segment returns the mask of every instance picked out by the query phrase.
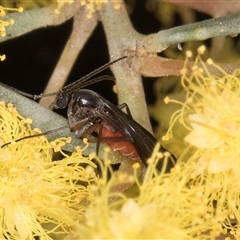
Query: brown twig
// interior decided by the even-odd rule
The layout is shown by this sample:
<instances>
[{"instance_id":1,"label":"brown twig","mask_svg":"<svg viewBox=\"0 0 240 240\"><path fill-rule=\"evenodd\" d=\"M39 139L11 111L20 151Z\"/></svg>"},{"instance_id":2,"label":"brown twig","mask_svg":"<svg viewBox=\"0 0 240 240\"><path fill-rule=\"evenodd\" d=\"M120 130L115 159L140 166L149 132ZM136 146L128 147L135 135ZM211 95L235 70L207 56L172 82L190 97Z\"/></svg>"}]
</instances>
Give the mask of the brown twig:
<instances>
[{"instance_id":1,"label":"brown twig","mask_svg":"<svg viewBox=\"0 0 240 240\"><path fill-rule=\"evenodd\" d=\"M169 59L157 56L157 54L150 54L148 53L140 54L136 51L131 51L127 60L128 65L135 71L140 74L144 76L150 77L175 76L180 76L180 70L184 68L184 61L178 60ZM219 66L228 74L232 74L234 70L240 68L240 64L234 63L214 63ZM221 76L222 72L217 69L213 66L205 64L211 75ZM189 61L186 67L188 72L187 73L189 76L192 72L192 69L194 62Z\"/></svg>"},{"instance_id":2,"label":"brown twig","mask_svg":"<svg viewBox=\"0 0 240 240\"><path fill-rule=\"evenodd\" d=\"M59 60L45 89L43 93L48 93L55 92L59 91L64 85L71 70L77 58L84 46L90 36L97 25L98 18L96 14L93 15L91 19L86 17L87 13L86 7L82 7L77 15L74 16L74 20L73 27L71 34L67 42ZM51 97L41 99L40 104L45 107L49 107L56 97L53 96Z\"/></svg>"}]
</instances>

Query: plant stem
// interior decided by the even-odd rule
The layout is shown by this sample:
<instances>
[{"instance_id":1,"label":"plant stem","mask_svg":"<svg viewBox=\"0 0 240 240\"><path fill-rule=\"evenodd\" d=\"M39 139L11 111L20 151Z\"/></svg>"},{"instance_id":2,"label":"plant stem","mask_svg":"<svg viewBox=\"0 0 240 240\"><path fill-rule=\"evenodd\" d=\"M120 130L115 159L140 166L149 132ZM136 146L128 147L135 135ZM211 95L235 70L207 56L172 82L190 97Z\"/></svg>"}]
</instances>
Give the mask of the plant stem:
<instances>
[{"instance_id":1,"label":"plant stem","mask_svg":"<svg viewBox=\"0 0 240 240\"><path fill-rule=\"evenodd\" d=\"M109 50L111 61L119 57L124 55L124 51L131 49L136 48L136 40L142 37L133 28L130 22L124 3L121 4L121 8L117 10L114 9L114 4L110 2L104 5L100 11L101 18L104 28L108 43ZM132 114L133 118L137 121L149 131L152 132L148 114L142 82L141 76L137 73L132 70L127 66L125 62L120 62L113 65L111 68L116 78L116 82L118 91L119 104L124 102L128 104Z\"/></svg>"},{"instance_id":2,"label":"plant stem","mask_svg":"<svg viewBox=\"0 0 240 240\"><path fill-rule=\"evenodd\" d=\"M61 56L44 91L44 93L48 93L55 92L59 91L64 85L73 66L77 58L84 46L90 36L97 25L98 20L96 14L93 14L91 19L86 18L87 13L86 6L80 9L78 14L74 16L73 28L70 36L61 55ZM54 102L55 96L46 98L42 98L39 103L44 107L48 107Z\"/></svg>"}]
</instances>

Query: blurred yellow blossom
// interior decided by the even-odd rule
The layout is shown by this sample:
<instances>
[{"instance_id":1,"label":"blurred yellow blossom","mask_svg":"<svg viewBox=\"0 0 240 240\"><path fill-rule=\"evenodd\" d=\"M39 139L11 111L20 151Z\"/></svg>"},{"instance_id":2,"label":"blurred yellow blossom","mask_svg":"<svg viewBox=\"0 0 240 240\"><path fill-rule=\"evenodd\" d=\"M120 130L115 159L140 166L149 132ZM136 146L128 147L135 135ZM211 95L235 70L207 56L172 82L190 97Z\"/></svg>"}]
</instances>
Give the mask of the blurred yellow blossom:
<instances>
[{"instance_id":1,"label":"blurred yellow blossom","mask_svg":"<svg viewBox=\"0 0 240 240\"><path fill-rule=\"evenodd\" d=\"M6 55L4 54L5 55L0 55L0 61L4 61L6 59Z\"/></svg>"},{"instance_id":2,"label":"blurred yellow blossom","mask_svg":"<svg viewBox=\"0 0 240 240\"><path fill-rule=\"evenodd\" d=\"M121 6L121 0L79 0L79 3L82 5L86 5L88 12L87 17L90 18L91 18L93 13L97 10L100 10L102 5L108 3L109 1L114 3L114 7L115 9L119 9ZM63 5L67 3L70 4L74 2L73 0L57 0L58 5L56 11L54 12L59 13Z\"/></svg>"},{"instance_id":3,"label":"blurred yellow blossom","mask_svg":"<svg viewBox=\"0 0 240 240\"><path fill-rule=\"evenodd\" d=\"M14 20L12 19L8 20L10 21L4 20L0 20L0 36L2 37L6 36L6 27L10 25L13 25L14 24ZM23 9L22 7L16 8L5 8L1 6L0 7L0 17L2 17L6 15L6 11L17 11L21 13L22 11L23 13Z\"/></svg>"},{"instance_id":4,"label":"blurred yellow blossom","mask_svg":"<svg viewBox=\"0 0 240 240\"><path fill-rule=\"evenodd\" d=\"M97 178L94 172L95 165L88 159L82 157L82 152L79 148L75 153L59 161L52 162L52 151L60 151L65 142L69 142L69 139L58 139L49 144L44 136L26 139L18 142L13 141L27 135L32 135L40 130L31 130L31 119L25 119L18 113L13 105L0 102L0 108L1 113L0 122L1 126L0 141L1 146L8 141L12 143L0 149L0 164L2 163L0 174L2 182L0 200L2 223L0 233L1 239L33 239L36 235L43 239L63 239L63 233L67 234L66 239L176 239L214 239L219 236L226 233L226 228L230 228L232 234L230 236L237 236L238 230L230 225L240 216L237 210L239 204L237 200L240 192L239 177L231 171L225 172L226 178L219 178L219 174L212 174L207 176L201 172L196 173L196 151L187 163L180 160L169 173L165 173L169 155L157 152L158 145L153 155L148 161L149 165L142 180L139 180L137 172L138 166L133 166L134 176L130 176L121 172L114 172L111 168L107 150L104 163L93 154L89 157L95 159L98 163L101 177ZM136 182L137 194L133 197L129 197L123 193L115 191L115 185ZM159 173L155 167L160 158L163 163L163 170ZM54 238L50 237L51 232L61 236ZM82 163L88 167L83 168ZM219 201L216 205L213 201Z\"/></svg>"},{"instance_id":5,"label":"blurred yellow blossom","mask_svg":"<svg viewBox=\"0 0 240 240\"><path fill-rule=\"evenodd\" d=\"M217 147L221 144L222 140L221 136L218 132L213 129L209 128L205 125L203 124L207 121L206 120L213 126L218 123L217 122L215 118L214 120L214 113L210 113L209 112L208 117L212 116L212 118L208 119L202 119L201 115L195 114L190 114L189 117L191 123L190 123L193 129L189 135L185 137L185 140L195 146L199 148L213 148ZM203 109L207 111L208 110Z\"/></svg>"},{"instance_id":6,"label":"blurred yellow blossom","mask_svg":"<svg viewBox=\"0 0 240 240\"><path fill-rule=\"evenodd\" d=\"M70 156L65 155L58 146L63 146L69 139L58 139L50 144L44 136L30 138L17 142L13 141L22 137L36 134L39 130L32 130L31 125L31 119L25 119L18 113L15 107L11 104L6 105L4 102L0 102L0 124L1 128L0 137L0 146L8 142L12 142L0 149L0 209L1 220L0 233L0 239L23 239L33 240L37 236L41 239L52 239L49 234L66 234L74 231L78 223L84 220L84 212L88 204L92 197L88 189L88 185L95 180L96 176L93 170L95 164L87 158L84 158L80 149L75 152ZM63 160L52 161L53 152L57 150L61 152L64 156Z\"/></svg>"},{"instance_id":7,"label":"blurred yellow blossom","mask_svg":"<svg viewBox=\"0 0 240 240\"><path fill-rule=\"evenodd\" d=\"M110 180L106 182L106 176L100 179L96 186L92 185L90 189L95 196L94 201L91 202L86 212L86 221L78 225L78 237L75 239L177 239L212 239L226 232L221 225L219 220L221 215L218 213L214 214L214 209L209 203L209 199L204 193L204 187L200 184L189 184L189 173L195 164L192 162L189 166L178 165L172 169L171 173L157 172L156 167L157 161L160 157L164 157L164 169L166 166L168 156L164 156L155 151L149 162L149 166L143 179L140 182L135 171L134 177L138 188L138 195L133 198L128 198L122 193L115 193L111 191L116 183L121 179L121 183L128 181L127 177L119 176L123 173L118 173L113 174ZM103 172L106 172L106 167L103 166ZM209 229L212 233L205 234Z\"/></svg>"},{"instance_id":8,"label":"blurred yellow blossom","mask_svg":"<svg viewBox=\"0 0 240 240\"><path fill-rule=\"evenodd\" d=\"M168 132L164 138L174 137L174 133L172 133L172 126L178 121L189 130L189 134L184 138L188 145L178 160L178 164L183 164L189 171L187 175L189 176L189 187L200 185L205 189L202 193L208 200L208 206L215 210L218 216L217 219L222 226L229 229L236 239L240 238L238 226L240 219L239 207L240 203L240 184L239 186L240 178L239 174L240 168L240 147L239 149L240 135L240 70L236 69L231 75L227 73L210 59L203 63L200 55L204 53L205 47L199 47L198 54L195 63L190 74L184 68L182 71L182 84L187 94L187 98L185 103L180 103L183 107L173 114ZM209 73L209 67L216 70L214 75ZM192 54L187 53L186 66L188 61ZM168 98L168 102L178 102L176 101Z\"/></svg>"},{"instance_id":9,"label":"blurred yellow blossom","mask_svg":"<svg viewBox=\"0 0 240 240\"><path fill-rule=\"evenodd\" d=\"M6 27L7 27L14 24L14 20L12 19L8 20L9 21L5 20L0 20L0 36L2 37L6 36ZM6 11L14 11L23 12L23 8L22 7L16 8L5 8L1 6L0 7L0 17L4 17L6 15ZM6 55L4 54L5 55L0 55L0 61L4 61L6 59Z\"/></svg>"},{"instance_id":10,"label":"blurred yellow blossom","mask_svg":"<svg viewBox=\"0 0 240 240\"><path fill-rule=\"evenodd\" d=\"M201 154L201 158L199 158L199 164L203 166L203 162L205 167L210 173L215 173L230 169L240 162L240 150L238 146L240 139L240 107L239 109L240 99L239 70L236 70L233 74L229 75L212 62L209 58L206 64L201 60L200 55L196 59L195 64L192 68L192 73L189 77L183 68L182 84L186 90L187 94L187 101L183 104L183 108L173 116L171 125L178 120L187 128L191 129L189 134L185 137L185 141L196 147ZM215 76L211 75L208 71L208 64L210 64L217 69L220 74ZM199 54L203 54L205 49L201 46L198 50ZM169 130L167 136L172 136L171 128ZM189 53L187 57L188 60Z\"/></svg>"}]
</instances>

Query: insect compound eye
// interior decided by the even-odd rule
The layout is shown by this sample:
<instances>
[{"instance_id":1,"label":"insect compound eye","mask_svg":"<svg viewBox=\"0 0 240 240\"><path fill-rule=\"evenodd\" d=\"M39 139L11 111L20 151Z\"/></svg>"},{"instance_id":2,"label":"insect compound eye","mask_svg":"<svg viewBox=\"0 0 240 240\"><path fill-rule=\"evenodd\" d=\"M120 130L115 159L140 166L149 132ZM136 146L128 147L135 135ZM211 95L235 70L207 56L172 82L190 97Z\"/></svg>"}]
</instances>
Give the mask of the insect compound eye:
<instances>
[{"instance_id":1,"label":"insect compound eye","mask_svg":"<svg viewBox=\"0 0 240 240\"><path fill-rule=\"evenodd\" d=\"M57 95L57 97L55 101L55 106L53 107L62 109L65 108L68 104L70 99L70 95L68 94L60 93L62 94Z\"/></svg>"}]
</instances>

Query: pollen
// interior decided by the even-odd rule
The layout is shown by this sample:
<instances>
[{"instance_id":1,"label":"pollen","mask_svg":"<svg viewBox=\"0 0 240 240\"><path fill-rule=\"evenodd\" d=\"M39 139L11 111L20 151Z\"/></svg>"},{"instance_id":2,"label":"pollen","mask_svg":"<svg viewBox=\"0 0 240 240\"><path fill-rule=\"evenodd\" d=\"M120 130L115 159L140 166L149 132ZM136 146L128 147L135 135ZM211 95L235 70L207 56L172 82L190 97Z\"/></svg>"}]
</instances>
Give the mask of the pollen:
<instances>
[{"instance_id":1,"label":"pollen","mask_svg":"<svg viewBox=\"0 0 240 240\"><path fill-rule=\"evenodd\" d=\"M189 187L187 174L189 168L178 166L175 172L171 173L158 173L156 170L156 165L158 161L153 161L147 169L145 174L140 181L135 171L134 179L139 193L135 198L129 198L120 192L112 192L117 181L124 185L129 181L128 175L117 174L113 174L109 182L105 180L106 176L99 180L97 187L91 186L90 189L95 196L95 202L90 203L87 212L85 223L79 223L78 239L158 239L160 235L162 239L175 239L177 235L179 239L195 239L197 235L199 239L209 239L209 235L201 234L210 229L215 234L225 232L212 216L204 192L204 188L200 185L193 185ZM157 159L157 152L155 152L150 159ZM101 220L98 219L101 215Z\"/></svg>"},{"instance_id":2,"label":"pollen","mask_svg":"<svg viewBox=\"0 0 240 240\"><path fill-rule=\"evenodd\" d=\"M166 135L171 134L174 125L180 119L187 132L185 139L186 148L178 160L178 164L182 164L185 166L181 170L181 176L186 169L188 169L187 177L191 183L191 187L202 186L202 191L198 192L196 197L203 197L208 203L208 212L204 218L210 219L214 215L219 222L232 232L233 236L237 236L237 230L232 225L229 213L236 213L235 219L239 219L240 215L238 209L240 202L239 198L240 186L239 182L240 160L240 152L239 148L240 136L240 107L239 109L240 100L239 69L237 69L231 74L227 73L210 58L205 62L201 59L201 55L206 51L206 47L201 46L197 51L198 55L192 68L193 70L190 75L182 72L181 82L186 92L187 100L182 103L171 99L170 101L180 104L182 108L174 113L170 121L170 125ZM209 65L219 73L218 75L210 74ZM218 236L224 229L215 229L212 234ZM213 208L216 213L212 215ZM195 221L200 218L197 215Z\"/></svg>"},{"instance_id":3,"label":"pollen","mask_svg":"<svg viewBox=\"0 0 240 240\"><path fill-rule=\"evenodd\" d=\"M103 161L94 154L87 158L82 156L82 150L78 146L75 152L70 155L65 154L60 148L69 140L65 138L60 138L49 143L43 135L42 137L30 138L10 144L0 149L0 181L1 187L0 204L2 224L0 228L0 239L25 239L34 240L37 236L41 239L51 239L51 233L55 234L57 239L63 239L65 234L65 239L70 239L73 234L76 239L159 239L159 235L163 239L195 239L207 240L221 234L226 234L226 227L233 236L237 236L239 229L231 226L231 221L239 218L238 207L240 203L238 193L240 188L239 167L227 171L214 173L209 172L207 163L209 157L203 149L199 151L191 146L186 158L183 154L175 166L169 172L165 171L167 164L171 159L168 152L161 153L157 144L149 161L149 166L139 173L139 163L133 164L132 175L127 172L113 171L110 160ZM1 127L0 138L4 142L16 140L21 137L36 134L36 131L31 129L31 124L19 114L13 105L0 102L0 121ZM193 100L192 105L181 104L188 117L190 111L192 115L205 113L204 109L194 112L196 99L192 94ZM51 161L56 146L64 158L56 161ZM212 151L219 150L219 155L211 161L223 161L218 156L226 154L223 146L218 149L211 149ZM237 131L236 126L228 122L227 127L229 136ZM100 177L96 176L95 171L96 165L90 159L97 161L99 167ZM160 160L163 166L163 171L157 171L157 165ZM128 192L122 193L130 183L131 187ZM214 119L218 120L219 116L214 112ZM174 116L179 120L180 111ZM232 159L227 158L227 162Z\"/></svg>"},{"instance_id":4,"label":"pollen","mask_svg":"<svg viewBox=\"0 0 240 240\"><path fill-rule=\"evenodd\" d=\"M207 64L210 65L212 65L214 63L212 59L210 58L207 59Z\"/></svg>"},{"instance_id":5,"label":"pollen","mask_svg":"<svg viewBox=\"0 0 240 240\"><path fill-rule=\"evenodd\" d=\"M163 156L164 155L166 157L170 157L172 155L168 152L164 152Z\"/></svg>"},{"instance_id":6,"label":"pollen","mask_svg":"<svg viewBox=\"0 0 240 240\"><path fill-rule=\"evenodd\" d=\"M205 45L201 45L197 50L197 51L199 55L203 55L204 54L206 50L206 46Z\"/></svg>"},{"instance_id":7,"label":"pollen","mask_svg":"<svg viewBox=\"0 0 240 240\"><path fill-rule=\"evenodd\" d=\"M158 152L157 155L158 160L159 159L163 158L163 156L164 156L162 152ZM168 156L167 155L167 157L168 157Z\"/></svg>"},{"instance_id":8,"label":"pollen","mask_svg":"<svg viewBox=\"0 0 240 240\"><path fill-rule=\"evenodd\" d=\"M2 17L6 15L6 11L16 11L21 13L22 11L23 13L23 8L22 7L16 8L7 8L0 6L0 17Z\"/></svg>"},{"instance_id":9,"label":"pollen","mask_svg":"<svg viewBox=\"0 0 240 240\"><path fill-rule=\"evenodd\" d=\"M140 168L140 164L139 163L135 163L134 165L133 163L133 168L135 169L139 169Z\"/></svg>"},{"instance_id":10,"label":"pollen","mask_svg":"<svg viewBox=\"0 0 240 240\"><path fill-rule=\"evenodd\" d=\"M109 2L113 2L114 4L114 9L118 10L121 6L121 0L80 0L79 3L83 6L85 5L88 11L87 17L90 18L91 18L93 13L99 10L101 10L102 5L104 4L108 4ZM70 4L74 2L73 0L67 0L65 1L61 0L57 0L57 5L58 3L57 9L55 9L55 13L59 14L63 5L67 3Z\"/></svg>"},{"instance_id":11,"label":"pollen","mask_svg":"<svg viewBox=\"0 0 240 240\"><path fill-rule=\"evenodd\" d=\"M170 98L168 96L164 98L164 101L167 105L170 101Z\"/></svg>"},{"instance_id":12,"label":"pollen","mask_svg":"<svg viewBox=\"0 0 240 240\"><path fill-rule=\"evenodd\" d=\"M8 20L9 21L5 20L0 20L0 36L2 37L6 36L6 27L10 26L8 25L12 25L14 24L14 20L12 19ZM0 7L0 17L4 17L6 15L6 11L12 11L23 12L23 8L19 7L21 8L5 8L1 6ZM1 61L3 61L2 59L1 57Z\"/></svg>"},{"instance_id":13,"label":"pollen","mask_svg":"<svg viewBox=\"0 0 240 240\"><path fill-rule=\"evenodd\" d=\"M7 105L2 101L0 105L1 114L0 119L1 131L0 133L1 145L10 141L12 143L0 148L0 182L1 186L0 207L1 222L0 229L0 239L25 239L34 240L37 235L41 239L51 239L49 234L68 234L76 227L78 222L85 220L84 212L89 202L92 198L89 191L88 186L96 177L93 171L90 175L82 166L83 162L86 166L96 167L88 158L82 157L78 152L74 152L69 156L65 154L63 160L52 161L53 151L59 150L63 154L61 147L68 141L65 138L57 139L53 143L49 143L44 136L24 139L21 141L13 141L23 137L36 134L36 131L31 128L31 120L23 118L12 104Z\"/></svg>"},{"instance_id":14,"label":"pollen","mask_svg":"<svg viewBox=\"0 0 240 240\"><path fill-rule=\"evenodd\" d=\"M183 75L187 73L187 69L185 68L184 68L180 70L180 74Z\"/></svg>"},{"instance_id":15,"label":"pollen","mask_svg":"<svg viewBox=\"0 0 240 240\"><path fill-rule=\"evenodd\" d=\"M163 141L167 141L172 138L172 135L170 134L165 134L162 138Z\"/></svg>"},{"instance_id":16,"label":"pollen","mask_svg":"<svg viewBox=\"0 0 240 240\"><path fill-rule=\"evenodd\" d=\"M90 159L92 159L96 158L96 153L91 153L89 156Z\"/></svg>"},{"instance_id":17,"label":"pollen","mask_svg":"<svg viewBox=\"0 0 240 240\"><path fill-rule=\"evenodd\" d=\"M188 58L192 58L193 53L192 52L188 50L187 52L186 50L186 57Z\"/></svg>"},{"instance_id":18,"label":"pollen","mask_svg":"<svg viewBox=\"0 0 240 240\"><path fill-rule=\"evenodd\" d=\"M4 61L6 59L6 55L4 54L5 55L0 55L0 61Z\"/></svg>"},{"instance_id":19,"label":"pollen","mask_svg":"<svg viewBox=\"0 0 240 240\"><path fill-rule=\"evenodd\" d=\"M20 7L16 10L21 13L22 13L24 9L21 7Z\"/></svg>"}]
</instances>

